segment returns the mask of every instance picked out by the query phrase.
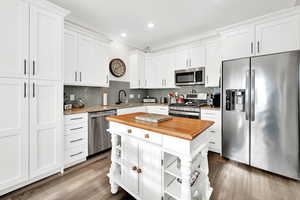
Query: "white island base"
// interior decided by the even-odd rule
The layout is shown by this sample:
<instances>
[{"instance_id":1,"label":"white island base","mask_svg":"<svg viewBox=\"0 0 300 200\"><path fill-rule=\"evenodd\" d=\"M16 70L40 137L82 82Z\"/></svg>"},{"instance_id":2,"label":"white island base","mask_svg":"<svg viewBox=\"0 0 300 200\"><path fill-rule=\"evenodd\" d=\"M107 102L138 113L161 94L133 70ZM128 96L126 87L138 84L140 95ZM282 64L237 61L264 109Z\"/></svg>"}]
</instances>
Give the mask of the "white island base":
<instances>
[{"instance_id":1,"label":"white island base","mask_svg":"<svg viewBox=\"0 0 300 200\"><path fill-rule=\"evenodd\" d=\"M194 199L209 200L212 192L208 176L209 171L207 154L210 135L208 131L202 133L192 140L183 139L128 126L120 123L110 122L110 132L112 136L112 151L111 158L112 162L109 174L112 194L118 193L118 188L121 187L138 200L190 200ZM191 186L191 178L197 174L195 183Z\"/></svg>"}]
</instances>

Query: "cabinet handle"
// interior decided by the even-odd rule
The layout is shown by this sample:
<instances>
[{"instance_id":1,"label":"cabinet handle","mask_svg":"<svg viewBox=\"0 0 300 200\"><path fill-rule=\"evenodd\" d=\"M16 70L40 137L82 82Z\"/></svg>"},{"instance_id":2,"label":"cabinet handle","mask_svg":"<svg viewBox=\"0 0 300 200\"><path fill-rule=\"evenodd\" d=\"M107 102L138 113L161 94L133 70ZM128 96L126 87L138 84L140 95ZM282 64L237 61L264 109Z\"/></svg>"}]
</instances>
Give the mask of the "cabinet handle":
<instances>
[{"instance_id":1,"label":"cabinet handle","mask_svg":"<svg viewBox=\"0 0 300 200\"><path fill-rule=\"evenodd\" d=\"M139 167L137 170L138 175L139 174L143 172L142 171Z\"/></svg>"},{"instance_id":2,"label":"cabinet handle","mask_svg":"<svg viewBox=\"0 0 300 200\"><path fill-rule=\"evenodd\" d=\"M144 138L149 139L150 137L150 135L149 134L145 134L144 137Z\"/></svg>"},{"instance_id":3,"label":"cabinet handle","mask_svg":"<svg viewBox=\"0 0 300 200\"><path fill-rule=\"evenodd\" d=\"M36 65L35 60L33 60L33 73L32 73L34 77L35 73L35 63Z\"/></svg>"},{"instance_id":4,"label":"cabinet handle","mask_svg":"<svg viewBox=\"0 0 300 200\"><path fill-rule=\"evenodd\" d=\"M82 72L80 72L80 82L82 82Z\"/></svg>"},{"instance_id":5,"label":"cabinet handle","mask_svg":"<svg viewBox=\"0 0 300 200\"><path fill-rule=\"evenodd\" d=\"M33 97L34 99L36 95L35 92L35 82L33 82Z\"/></svg>"},{"instance_id":6,"label":"cabinet handle","mask_svg":"<svg viewBox=\"0 0 300 200\"><path fill-rule=\"evenodd\" d=\"M75 71L75 82L77 82L77 71Z\"/></svg>"},{"instance_id":7,"label":"cabinet handle","mask_svg":"<svg viewBox=\"0 0 300 200\"><path fill-rule=\"evenodd\" d=\"M139 88L141 85L141 81L139 79Z\"/></svg>"},{"instance_id":8,"label":"cabinet handle","mask_svg":"<svg viewBox=\"0 0 300 200\"><path fill-rule=\"evenodd\" d=\"M83 140L83 138L81 138L79 139L70 141L70 143L78 142Z\"/></svg>"},{"instance_id":9,"label":"cabinet handle","mask_svg":"<svg viewBox=\"0 0 300 200\"><path fill-rule=\"evenodd\" d=\"M27 61L28 60L24 59L24 75L28 74L27 73Z\"/></svg>"},{"instance_id":10,"label":"cabinet handle","mask_svg":"<svg viewBox=\"0 0 300 200\"><path fill-rule=\"evenodd\" d=\"M84 153L82 152L78 152L80 153L70 155L70 157L73 157Z\"/></svg>"},{"instance_id":11,"label":"cabinet handle","mask_svg":"<svg viewBox=\"0 0 300 200\"><path fill-rule=\"evenodd\" d=\"M215 144L215 142L208 142L211 144Z\"/></svg>"},{"instance_id":12,"label":"cabinet handle","mask_svg":"<svg viewBox=\"0 0 300 200\"><path fill-rule=\"evenodd\" d=\"M70 129L71 131L83 129L83 127L77 127L79 128L74 128Z\"/></svg>"},{"instance_id":13,"label":"cabinet handle","mask_svg":"<svg viewBox=\"0 0 300 200\"><path fill-rule=\"evenodd\" d=\"M132 170L135 171L138 169L135 165L133 168L132 166Z\"/></svg>"},{"instance_id":14,"label":"cabinet handle","mask_svg":"<svg viewBox=\"0 0 300 200\"><path fill-rule=\"evenodd\" d=\"M257 45L257 52L260 53L260 42L258 40Z\"/></svg>"},{"instance_id":15,"label":"cabinet handle","mask_svg":"<svg viewBox=\"0 0 300 200\"><path fill-rule=\"evenodd\" d=\"M107 74L106 76L106 83L108 84L109 83L108 76Z\"/></svg>"},{"instance_id":16,"label":"cabinet handle","mask_svg":"<svg viewBox=\"0 0 300 200\"><path fill-rule=\"evenodd\" d=\"M28 97L27 96L27 83L25 81L24 86L24 98Z\"/></svg>"},{"instance_id":17,"label":"cabinet handle","mask_svg":"<svg viewBox=\"0 0 300 200\"><path fill-rule=\"evenodd\" d=\"M192 65L191 58L189 61L189 65L191 68Z\"/></svg>"},{"instance_id":18,"label":"cabinet handle","mask_svg":"<svg viewBox=\"0 0 300 200\"><path fill-rule=\"evenodd\" d=\"M188 59L186 59L186 67L188 67Z\"/></svg>"},{"instance_id":19,"label":"cabinet handle","mask_svg":"<svg viewBox=\"0 0 300 200\"><path fill-rule=\"evenodd\" d=\"M79 118L72 118L69 120L79 120L84 118L81 117L77 117Z\"/></svg>"},{"instance_id":20,"label":"cabinet handle","mask_svg":"<svg viewBox=\"0 0 300 200\"><path fill-rule=\"evenodd\" d=\"M132 133L132 130L130 129L127 130L128 133Z\"/></svg>"},{"instance_id":21,"label":"cabinet handle","mask_svg":"<svg viewBox=\"0 0 300 200\"><path fill-rule=\"evenodd\" d=\"M253 42L251 42L251 54L253 54L254 46Z\"/></svg>"}]
</instances>

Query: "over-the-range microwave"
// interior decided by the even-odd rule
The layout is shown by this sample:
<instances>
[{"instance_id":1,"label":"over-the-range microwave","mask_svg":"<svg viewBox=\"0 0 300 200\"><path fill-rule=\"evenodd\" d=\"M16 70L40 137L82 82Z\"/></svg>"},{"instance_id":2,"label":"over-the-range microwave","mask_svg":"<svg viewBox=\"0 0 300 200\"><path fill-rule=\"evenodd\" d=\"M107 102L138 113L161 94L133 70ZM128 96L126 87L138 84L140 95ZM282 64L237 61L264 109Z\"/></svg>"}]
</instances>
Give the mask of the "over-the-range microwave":
<instances>
[{"instance_id":1,"label":"over-the-range microwave","mask_svg":"<svg viewBox=\"0 0 300 200\"><path fill-rule=\"evenodd\" d=\"M200 85L205 84L205 67L200 67L198 68L193 68L181 70L176 70L175 73L175 83L177 86L190 85Z\"/></svg>"}]
</instances>

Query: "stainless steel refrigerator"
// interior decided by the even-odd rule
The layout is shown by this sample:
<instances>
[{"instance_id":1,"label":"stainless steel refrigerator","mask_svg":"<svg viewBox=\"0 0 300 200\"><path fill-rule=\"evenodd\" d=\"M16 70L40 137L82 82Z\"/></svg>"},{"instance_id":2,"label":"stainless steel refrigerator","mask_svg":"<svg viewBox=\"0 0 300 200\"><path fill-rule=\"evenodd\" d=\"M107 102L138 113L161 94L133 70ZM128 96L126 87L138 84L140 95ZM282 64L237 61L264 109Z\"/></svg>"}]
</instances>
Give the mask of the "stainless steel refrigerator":
<instances>
[{"instance_id":1,"label":"stainless steel refrigerator","mask_svg":"<svg viewBox=\"0 0 300 200\"><path fill-rule=\"evenodd\" d=\"M222 155L227 158L278 174L295 179L300 179L299 168L300 161L299 146L299 74L300 52L295 51L284 53L226 61L223 62L222 73L222 105Z\"/></svg>"}]
</instances>

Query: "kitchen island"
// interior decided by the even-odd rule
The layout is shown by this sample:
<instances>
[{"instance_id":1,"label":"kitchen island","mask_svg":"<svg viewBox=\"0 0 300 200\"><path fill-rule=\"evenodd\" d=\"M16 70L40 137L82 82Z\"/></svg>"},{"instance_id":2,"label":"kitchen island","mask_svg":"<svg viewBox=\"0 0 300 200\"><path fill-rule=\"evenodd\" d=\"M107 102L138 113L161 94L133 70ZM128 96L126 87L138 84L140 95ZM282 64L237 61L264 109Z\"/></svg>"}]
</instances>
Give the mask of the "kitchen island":
<instances>
[{"instance_id":1,"label":"kitchen island","mask_svg":"<svg viewBox=\"0 0 300 200\"><path fill-rule=\"evenodd\" d=\"M208 162L207 155L210 136L210 132L206 130L215 122L200 120L174 117L170 120L157 123L152 123L134 119L137 116L147 114L145 113L135 113L131 114L108 117L110 124L109 132L112 134L112 151L111 158L112 162L109 174L112 194L118 193L118 188L121 187L137 199L144 200L159 200L163 199L178 200L192 200L195 196L198 199L209 199L212 191L208 177Z\"/></svg>"}]
</instances>

